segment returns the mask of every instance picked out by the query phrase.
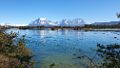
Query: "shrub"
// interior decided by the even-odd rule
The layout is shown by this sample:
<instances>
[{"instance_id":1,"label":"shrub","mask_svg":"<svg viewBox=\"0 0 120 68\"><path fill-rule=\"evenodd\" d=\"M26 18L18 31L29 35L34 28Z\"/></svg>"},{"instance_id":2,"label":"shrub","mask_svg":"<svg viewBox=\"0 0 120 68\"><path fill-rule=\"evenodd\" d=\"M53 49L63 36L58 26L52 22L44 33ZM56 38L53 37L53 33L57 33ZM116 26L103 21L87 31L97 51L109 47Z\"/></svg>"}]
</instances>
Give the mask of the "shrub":
<instances>
[{"instance_id":1,"label":"shrub","mask_svg":"<svg viewBox=\"0 0 120 68\"><path fill-rule=\"evenodd\" d=\"M9 66L14 67L21 67L22 65L22 68L24 68L29 65L29 67L31 62L30 61L32 57L32 55L29 49L27 49L24 42L25 40L24 41L25 36L24 36L20 38L18 38L18 34L16 33L12 33L12 32L9 34L8 34L4 32L0 32L0 62L3 63L4 66L7 62L8 66L6 66L9 67ZM4 61L6 60L1 60L1 58L7 59L5 64ZM12 61L13 65L14 66L12 66L11 65L10 61ZM1 68L1 63L0 66ZM8 59L12 59L10 60Z\"/></svg>"}]
</instances>

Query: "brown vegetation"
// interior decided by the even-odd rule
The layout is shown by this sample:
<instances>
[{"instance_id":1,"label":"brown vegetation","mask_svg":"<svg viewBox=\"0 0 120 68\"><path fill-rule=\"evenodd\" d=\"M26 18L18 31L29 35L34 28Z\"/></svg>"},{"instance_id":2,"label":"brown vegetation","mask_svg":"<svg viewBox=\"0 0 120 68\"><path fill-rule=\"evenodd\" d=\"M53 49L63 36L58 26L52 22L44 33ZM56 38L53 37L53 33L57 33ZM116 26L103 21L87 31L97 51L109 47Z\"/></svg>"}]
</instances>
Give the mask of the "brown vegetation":
<instances>
[{"instance_id":1,"label":"brown vegetation","mask_svg":"<svg viewBox=\"0 0 120 68\"><path fill-rule=\"evenodd\" d=\"M26 48L24 42L24 37L20 38L17 38L17 34L15 33L8 34L3 32L0 32L0 68L27 68L25 67L30 68L31 67L31 63L30 59L32 58L32 55L29 49Z\"/></svg>"}]
</instances>

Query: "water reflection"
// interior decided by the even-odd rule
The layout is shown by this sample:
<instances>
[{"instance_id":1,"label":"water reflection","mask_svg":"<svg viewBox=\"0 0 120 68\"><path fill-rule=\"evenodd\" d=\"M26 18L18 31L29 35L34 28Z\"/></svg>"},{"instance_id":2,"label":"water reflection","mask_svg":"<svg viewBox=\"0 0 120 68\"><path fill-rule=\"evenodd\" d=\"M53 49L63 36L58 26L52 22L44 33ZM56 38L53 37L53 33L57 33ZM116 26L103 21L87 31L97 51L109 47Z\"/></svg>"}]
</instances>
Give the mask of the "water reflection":
<instances>
[{"instance_id":1,"label":"water reflection","mask_svg":"<svg viewBox=\"0 0 120 68\"><path fill-rule=\"evenodd\" d=\"M12 30L7 30L7 32L14 31L19 31L20 35L24 35L26 34L27 43L26 43L28 48L30 48L33 52L35 56L34 55L33 60L36 62L35 67L38 68L49 68L49 66L53 64L54 66L54 68L79 68L81 62L77 59L72 59L78 57L78 55L82 54L83 53L83 52L91 55L93 52L89 49L91 48L95 48L97 43L104 44L120 43L120 40L118 38L120 38L120 32L108 31L89 31L75 30L53 30L55 31L49 30L26 30L10 29ZM116 38L114 38L115 36ZM81 52L82 50L82 53Z\"/></svg>"}]
</instances>

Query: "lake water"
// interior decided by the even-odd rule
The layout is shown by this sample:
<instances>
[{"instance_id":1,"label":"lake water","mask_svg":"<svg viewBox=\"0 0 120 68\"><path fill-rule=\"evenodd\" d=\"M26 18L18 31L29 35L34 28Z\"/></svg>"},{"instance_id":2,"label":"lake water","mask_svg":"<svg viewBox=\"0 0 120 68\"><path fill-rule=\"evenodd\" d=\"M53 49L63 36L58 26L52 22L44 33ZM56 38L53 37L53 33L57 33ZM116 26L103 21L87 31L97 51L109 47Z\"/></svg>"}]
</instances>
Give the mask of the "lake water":
<instances>
[{"instance_id":1,"label":"lake water","mask_svg":"<svg viewBox=\"0 0 120 68\"><path fill-rule=\"evenodd\" d=\"M31 49L31 50L33 53L34 57L31 59L35 62L34 67L37 68L79 68L83 66L84 68L84 64L81 63L85 62L80 60L81 59L75 58L77 57L83 54L83 53L87 55L94 55L94 51L91 49L95 49L97 44L97 43L104 44L116 44L114 43L120 44L120 32L118 31L93 31L75 30L43 30L24 30L14 29L10 29L5 31L9 33L12 32L10 31L17 32L21 35L19 36L26 35L26 47ZM116 37L118 38L113 38Z\"/></svg>"}]
</instances>

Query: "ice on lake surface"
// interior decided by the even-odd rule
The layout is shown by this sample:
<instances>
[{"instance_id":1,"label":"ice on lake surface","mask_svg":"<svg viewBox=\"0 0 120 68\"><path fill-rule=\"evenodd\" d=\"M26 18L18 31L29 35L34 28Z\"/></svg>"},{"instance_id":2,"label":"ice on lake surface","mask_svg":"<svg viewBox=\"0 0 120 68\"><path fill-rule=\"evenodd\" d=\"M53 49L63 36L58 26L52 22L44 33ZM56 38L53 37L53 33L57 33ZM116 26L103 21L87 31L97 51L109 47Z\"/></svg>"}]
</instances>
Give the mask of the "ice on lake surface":
<instances>
[{"instance_id":1,"label":"ice on lake surface","mask_svg":"<svg viewBox=\"0 0 120 68\"><path fill-rule=\"evenodd\" d=\"M34 67L37 68L69 68L79 68L85 65L82 63L86 61L82 61L78 58L75 57L77 57L84 53L84 54L91 55L91 57L94 53L95 52L90 49L95 49L97 44L97 43L104 44L120 44L120 32L118 31L93 31L75 30L43 30L25 30L13 29L9 29L5 31L9 33L12 32L10 31L17 32L21 35L19 36L26 35L26 44L27 48L30 48L34 55L35 56L31 59L34 61L35 61Z\"/></svg>"}]
</instances>

